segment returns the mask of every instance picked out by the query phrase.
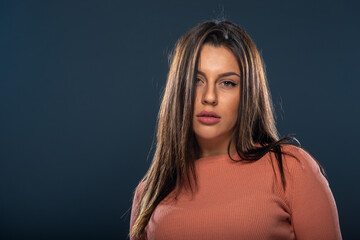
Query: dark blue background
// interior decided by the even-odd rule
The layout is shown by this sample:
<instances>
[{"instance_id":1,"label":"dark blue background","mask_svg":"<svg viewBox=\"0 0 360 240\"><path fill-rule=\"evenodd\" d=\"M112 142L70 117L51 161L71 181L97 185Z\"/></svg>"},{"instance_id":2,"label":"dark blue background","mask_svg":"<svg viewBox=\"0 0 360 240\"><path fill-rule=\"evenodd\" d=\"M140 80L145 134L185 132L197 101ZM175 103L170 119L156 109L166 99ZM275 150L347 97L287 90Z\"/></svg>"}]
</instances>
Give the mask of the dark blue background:
<instances>
[{"instance_id":1,"label":"dark blue background","mask_svg":"<svg viewBox=\"0 0 360 240\"><path fill-rule=\"evenodd\" d=\"M358 141L360 116L358 91L359 87L360 21L358 4L354 1L201 1L125 1L4 1L0 3L0 232L1 239L125 239L128 232L132 195L135 187L150 165L152 144L161 91L164 86L168 67L167 56L177 38L199 22L222 16L242 26L254 40L262 53L267 67L268 78L278 118L277 126L281 135L293 134L302 144L326 169L329 183L338 207L341 228L344 239L354 239L360 210Z\"/></svg>"}]
</instances>

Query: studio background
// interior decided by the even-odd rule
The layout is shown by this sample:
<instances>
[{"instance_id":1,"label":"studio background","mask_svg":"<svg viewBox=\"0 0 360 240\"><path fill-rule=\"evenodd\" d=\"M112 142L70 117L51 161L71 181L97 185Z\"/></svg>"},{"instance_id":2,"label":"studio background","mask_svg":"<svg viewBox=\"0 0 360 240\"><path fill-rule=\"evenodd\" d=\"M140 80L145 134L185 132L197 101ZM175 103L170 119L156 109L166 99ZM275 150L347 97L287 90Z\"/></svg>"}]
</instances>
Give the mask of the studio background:
<instances>
[{"instance_id":1,"label":"studio background","mask_svg":"<svg viewBox=\"0 0 360 240\"><path fill-rule=\"evenodd\" d=\"M277 126L281 136L292 134L325 168L338 210L343 239L355 239L360 209L358 140L360 116L359 86L360 20L358 2L352 1L202 1L38 1L1 1L0 6L0 218L0 239L126 239L129 228L130 210L134 189L149 167L152 155L150 150L154 135L157 113L168 70L168 54L180 36L198 23L223 16L243 27L254 40L264 58L269 84L277 115Z\"/></svg>"}]
</instances>

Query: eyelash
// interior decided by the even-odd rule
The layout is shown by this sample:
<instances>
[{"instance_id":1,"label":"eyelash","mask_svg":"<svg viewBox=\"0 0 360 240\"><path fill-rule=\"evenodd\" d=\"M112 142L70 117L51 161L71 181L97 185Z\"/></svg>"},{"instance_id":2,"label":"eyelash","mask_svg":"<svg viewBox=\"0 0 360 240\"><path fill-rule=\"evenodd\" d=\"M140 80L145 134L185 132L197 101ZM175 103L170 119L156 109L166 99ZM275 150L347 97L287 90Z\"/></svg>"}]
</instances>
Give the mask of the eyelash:
<instances>
[{"instance_id":1,"label":"eyelash","mask_svg":"<svg viewBox=\"0 0 360 240\"><path fill-rule=\"evenodd\" d=\"M229 86L228 84L230 84L231 87L236 87L234 86L238 85L230 81L225 81L221 83L229 83L224 85Z\"/></svg>"},{"instance_id":2,"label":"eyelash","mask_svg":"<svg viewBox=\"0 0 360 240\"><path fill-rule=\"evenodd\" d=\"M231 82L233 81L224 81L220 84L227 83L223 86L230 87L234 87L238 84ZM197 78L195 79L195 83L199 82L197 81L203 81L201 79Z\"/></svg>"}]
</instances>

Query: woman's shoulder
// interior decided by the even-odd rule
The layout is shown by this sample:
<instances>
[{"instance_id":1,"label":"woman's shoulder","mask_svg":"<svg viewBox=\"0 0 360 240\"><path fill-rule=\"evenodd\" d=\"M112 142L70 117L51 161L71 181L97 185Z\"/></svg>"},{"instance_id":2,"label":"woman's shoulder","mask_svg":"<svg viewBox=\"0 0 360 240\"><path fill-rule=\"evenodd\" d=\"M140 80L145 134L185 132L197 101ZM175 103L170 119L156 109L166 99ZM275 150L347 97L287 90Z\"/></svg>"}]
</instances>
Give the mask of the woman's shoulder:
<instances>
[{"instance_id":1,"label":"woman's shoulder","mask_svg":"<svg viewBox=\"0 0 360 240\"><path fill-rule=\"evenodd\" d=\"M141 195L143 191L145 186L146 186L146 180L141 180L136 187L134 192L133 195L133 201L137 203L138 202Z\"/></svg>"},{"instance_id":2,"label":"woman's shoulder","mask_svg":"<svg viewBox=\"0 0 360 240\"><path fill-rule=\"evenodd\" d=\"M307 150L302 147L290 144L285 144L281 146L282 153L285 160L287 164L292 166L293 168L297 166L301 167L303 169L307 168L311 168L312 170L316 170L319 166L318 162L315 158L315 157L310 154Z\"/></svg>"},{"instance_id":3,"label":"woman's shoulder","mask_svg":"<svg viewBox=\"0 0 360 240\"><path fill-rule=\"evenodd\" d=\"M302 147L297 146L288 144L285 144L281 146L283 161L286 166L291 174L297 178L301 178L316 179L323 181L325 183L327 182L326 179L321 171L322 167L319 161L305 149Z\"/></svg>"},{"instance_id":4,"label":"woman's shoulder","mask_svg":"<svg viewBox=\"0 0 360 240\"><path fill-rule=\"evenodd\" d=\"M146 185L147 181L145 180L141 180L136 187L135 191L135 195L140 195L144 189L144 188Z\"/></svg>"}]
</instances>

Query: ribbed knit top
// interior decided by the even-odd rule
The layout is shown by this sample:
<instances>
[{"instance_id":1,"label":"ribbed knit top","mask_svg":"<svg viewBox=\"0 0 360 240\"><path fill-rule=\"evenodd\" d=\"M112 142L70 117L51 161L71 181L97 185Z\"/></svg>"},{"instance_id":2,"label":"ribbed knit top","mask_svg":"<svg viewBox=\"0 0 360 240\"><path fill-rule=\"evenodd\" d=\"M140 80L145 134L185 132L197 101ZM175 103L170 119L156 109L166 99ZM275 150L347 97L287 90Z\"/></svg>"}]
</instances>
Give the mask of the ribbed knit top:
<instances>
[{"instance_id":1,"label":"ribbed knit top","mask_svg":"<svg viewBox=\"0 0 360 240\"><path fill-rule=\"evenodd\" d=\"M342 239L336 204L328 182L322 174L318 165L310 154L303 149L290 145L284 145L282 149L293 154L299 161L291 156L283 155L283 167L287 185L285 191L282 188L279 168L274 153L268 153L256 162L249 163L232 161L227 154L204 157L196 160L195 164L198 183L198 190L192 196L189 191L183 190L177 201L171 198L173 192L168 195L155 209L145 230L145 236L141 239L154 240L201 240L268 239L307 239L328 239ZM134 224L138 198L145 182L141 182L136 189L131 213L130 228ZM231 157L239 159L238 155L234 153Z\"/></svg>"}]
</instances>

